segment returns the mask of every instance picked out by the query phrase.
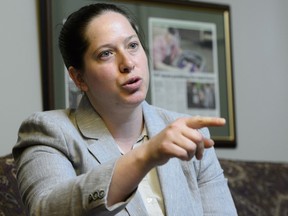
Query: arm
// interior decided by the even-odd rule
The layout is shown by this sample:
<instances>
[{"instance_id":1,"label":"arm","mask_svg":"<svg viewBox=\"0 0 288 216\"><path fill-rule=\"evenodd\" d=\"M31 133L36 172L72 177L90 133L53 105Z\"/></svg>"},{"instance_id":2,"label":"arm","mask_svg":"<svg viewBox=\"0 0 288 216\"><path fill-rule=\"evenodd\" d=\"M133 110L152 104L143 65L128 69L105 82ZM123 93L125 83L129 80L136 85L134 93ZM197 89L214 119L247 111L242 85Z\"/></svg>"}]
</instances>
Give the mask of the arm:
<instances>
[{"instance_id":1,"label":"arm","mask_svg":"<svg viewBox=\"0 0 288 216\"><path fill-rule=\"evenodd\" d=\"M107 193L111 178L116 162L116 158L100 165L88 151L86 141L73 130L74 126L68 124L60 116L58 122L50 116L41 114L34 116L23 123L20 129L18 142L13 150L13 154L18 167L17 178L22 199L32 215L50 216L57 215L61 212L61 215L89 215L94 214L101 215L108 212L114 215L123 209L129 201L131 197L123 202L107 207ZM104 191L104 197L93 200L93 193Z\"/></svg>"}]
</instances>

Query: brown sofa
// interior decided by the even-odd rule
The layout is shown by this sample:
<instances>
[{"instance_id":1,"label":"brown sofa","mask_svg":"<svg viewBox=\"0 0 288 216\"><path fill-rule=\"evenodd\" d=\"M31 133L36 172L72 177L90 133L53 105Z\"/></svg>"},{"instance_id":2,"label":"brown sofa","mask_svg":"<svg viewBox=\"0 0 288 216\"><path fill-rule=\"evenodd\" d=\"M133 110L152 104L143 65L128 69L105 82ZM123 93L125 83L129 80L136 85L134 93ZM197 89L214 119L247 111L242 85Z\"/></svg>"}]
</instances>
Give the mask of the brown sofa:
<instances>
[{"instance_id":1,"label":"brown sofa","mask_svg":"<svg viewBox=\"0 0 288 216\"><path fill-rule=\"evenodd\" d=\"M224 171L225 175L228 179L230 188L239 216L288 216L288 164L281 163L259 162L232 160L219 159ZM22 216L27 215L21 202L19 192L18 194L17 185L15 177L16 171L12 154L0 157L0 216Z\"/></svg>"}]
</instances>

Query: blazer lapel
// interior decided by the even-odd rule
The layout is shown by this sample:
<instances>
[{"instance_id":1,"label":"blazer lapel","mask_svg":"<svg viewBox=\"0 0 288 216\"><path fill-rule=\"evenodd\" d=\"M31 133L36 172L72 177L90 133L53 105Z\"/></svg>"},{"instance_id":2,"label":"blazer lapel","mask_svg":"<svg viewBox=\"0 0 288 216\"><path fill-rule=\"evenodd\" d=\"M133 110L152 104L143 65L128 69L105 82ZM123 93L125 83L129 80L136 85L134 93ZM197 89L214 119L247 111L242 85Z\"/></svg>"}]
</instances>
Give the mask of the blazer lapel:
<instances>
[{"instance_id":1,"label":"blazer lapel","mask_svg":"<svg viewBox=\"0 0 288 216\"><path fill-rule=\"evenodd\" d=\"M95 156L99 163L103 163L108 161L114 158L121 156L121 154L112 136L103 121L98 114L94 109L88 100L87 96L83 96L78 108L76 112L76 122L79 129L84 137L88 138L87 142L88 146L87 147L91 154Z\"/></svg>"},{"instance_id":2,"label":"blazer lapel","mask_svg":"<svg viewBox=\"0 0 288 216\"><path fill-rule=\"evenodd\" d=\"M187 179L184 174L179 160L174 158L169 160L169 162L164 165L157 168L162 193L164 201L166 214L167 216L184 215L202 215L199 211L199 198L198 193L192 194L188 184Z\"/></svg>"},{"instance_id":3,"label":"blazer lapel","mask_svg":"<svg viewBox=\"0 0 288 216\"><path fill-rule=\"evenodd\" d=\"M201 215L202 211L199 207L199 202L200 196L197 188L196 181L191 178L193 177L187 177L184 173L181 164L180 159L172 158L165 164L161 166L157 167L157 170L160 183L165 206L166 216L185 215ZM169 122L173 120L173 118L169 119L169 120L164 117L160 115L164 115L161 113L145 102L143 104L143 109L146 127L150 138L157 134L166 127Z\"/></svg>"}]
</instances>

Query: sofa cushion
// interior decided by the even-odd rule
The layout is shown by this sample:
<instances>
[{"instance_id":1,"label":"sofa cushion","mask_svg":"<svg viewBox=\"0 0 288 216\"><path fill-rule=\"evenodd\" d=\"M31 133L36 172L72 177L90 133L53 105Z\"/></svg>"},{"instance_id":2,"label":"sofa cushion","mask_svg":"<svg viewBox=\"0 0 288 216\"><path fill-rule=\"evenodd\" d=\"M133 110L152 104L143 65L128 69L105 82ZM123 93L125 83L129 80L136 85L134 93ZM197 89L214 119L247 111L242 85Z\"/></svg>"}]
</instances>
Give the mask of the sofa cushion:
<instances>
[{"instance_id":1,"label":"sofa cushion","mask_svg":"<svg viewBox=\"0 0 288 216\"><path fill-rule=\"evenodd\" d=\"M14 162L14 160L11 154L1 157L0 158L0 215L3 216L22 216L26 215L21 200L18 190L16 179L16 168Z\"/></svg>"},{"instance_id":2,"label":"sofa cushion","mask_svg":"<svg viewBox=\"0 0 288 216\"><path fill-rule=\"evenodd\" d=\"M258 162L220 159L220 162L224 171L225 176L228 178L228 182L239 216L281 216L288 215L288 164L286 163Z\"/></svg>"}]
</instances>

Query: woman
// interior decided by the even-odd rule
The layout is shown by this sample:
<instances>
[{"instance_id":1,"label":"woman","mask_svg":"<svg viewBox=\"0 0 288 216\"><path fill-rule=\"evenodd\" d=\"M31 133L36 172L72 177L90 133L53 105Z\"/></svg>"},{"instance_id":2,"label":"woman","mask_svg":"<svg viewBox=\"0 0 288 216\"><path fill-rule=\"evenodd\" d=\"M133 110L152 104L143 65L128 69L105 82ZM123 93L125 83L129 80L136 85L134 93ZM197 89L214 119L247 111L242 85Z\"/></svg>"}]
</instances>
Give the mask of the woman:
<instances>
[{"instance_id":1,"label":"woman","mask_svg":"<svg viewBox=\"0 0 288 216\"><path fill-rule=\"evenodd\" d=\"M145 102L149 81L149 75L147 57L141 43L136 26L124 11L112 4L94 4L82 8L68 17L60 34L59 45L65 64L73 81L84 94L77 110L68 109L36 113L23 122L20 128L18 140L13 152L18 168L17 178L24 203L32 215L146 215L236 215L235 207L213 147L213 142L209 137L208 126L222 126L226 122L223 118L190 117L151 106Z\"/></svg>"}]
</instances>

